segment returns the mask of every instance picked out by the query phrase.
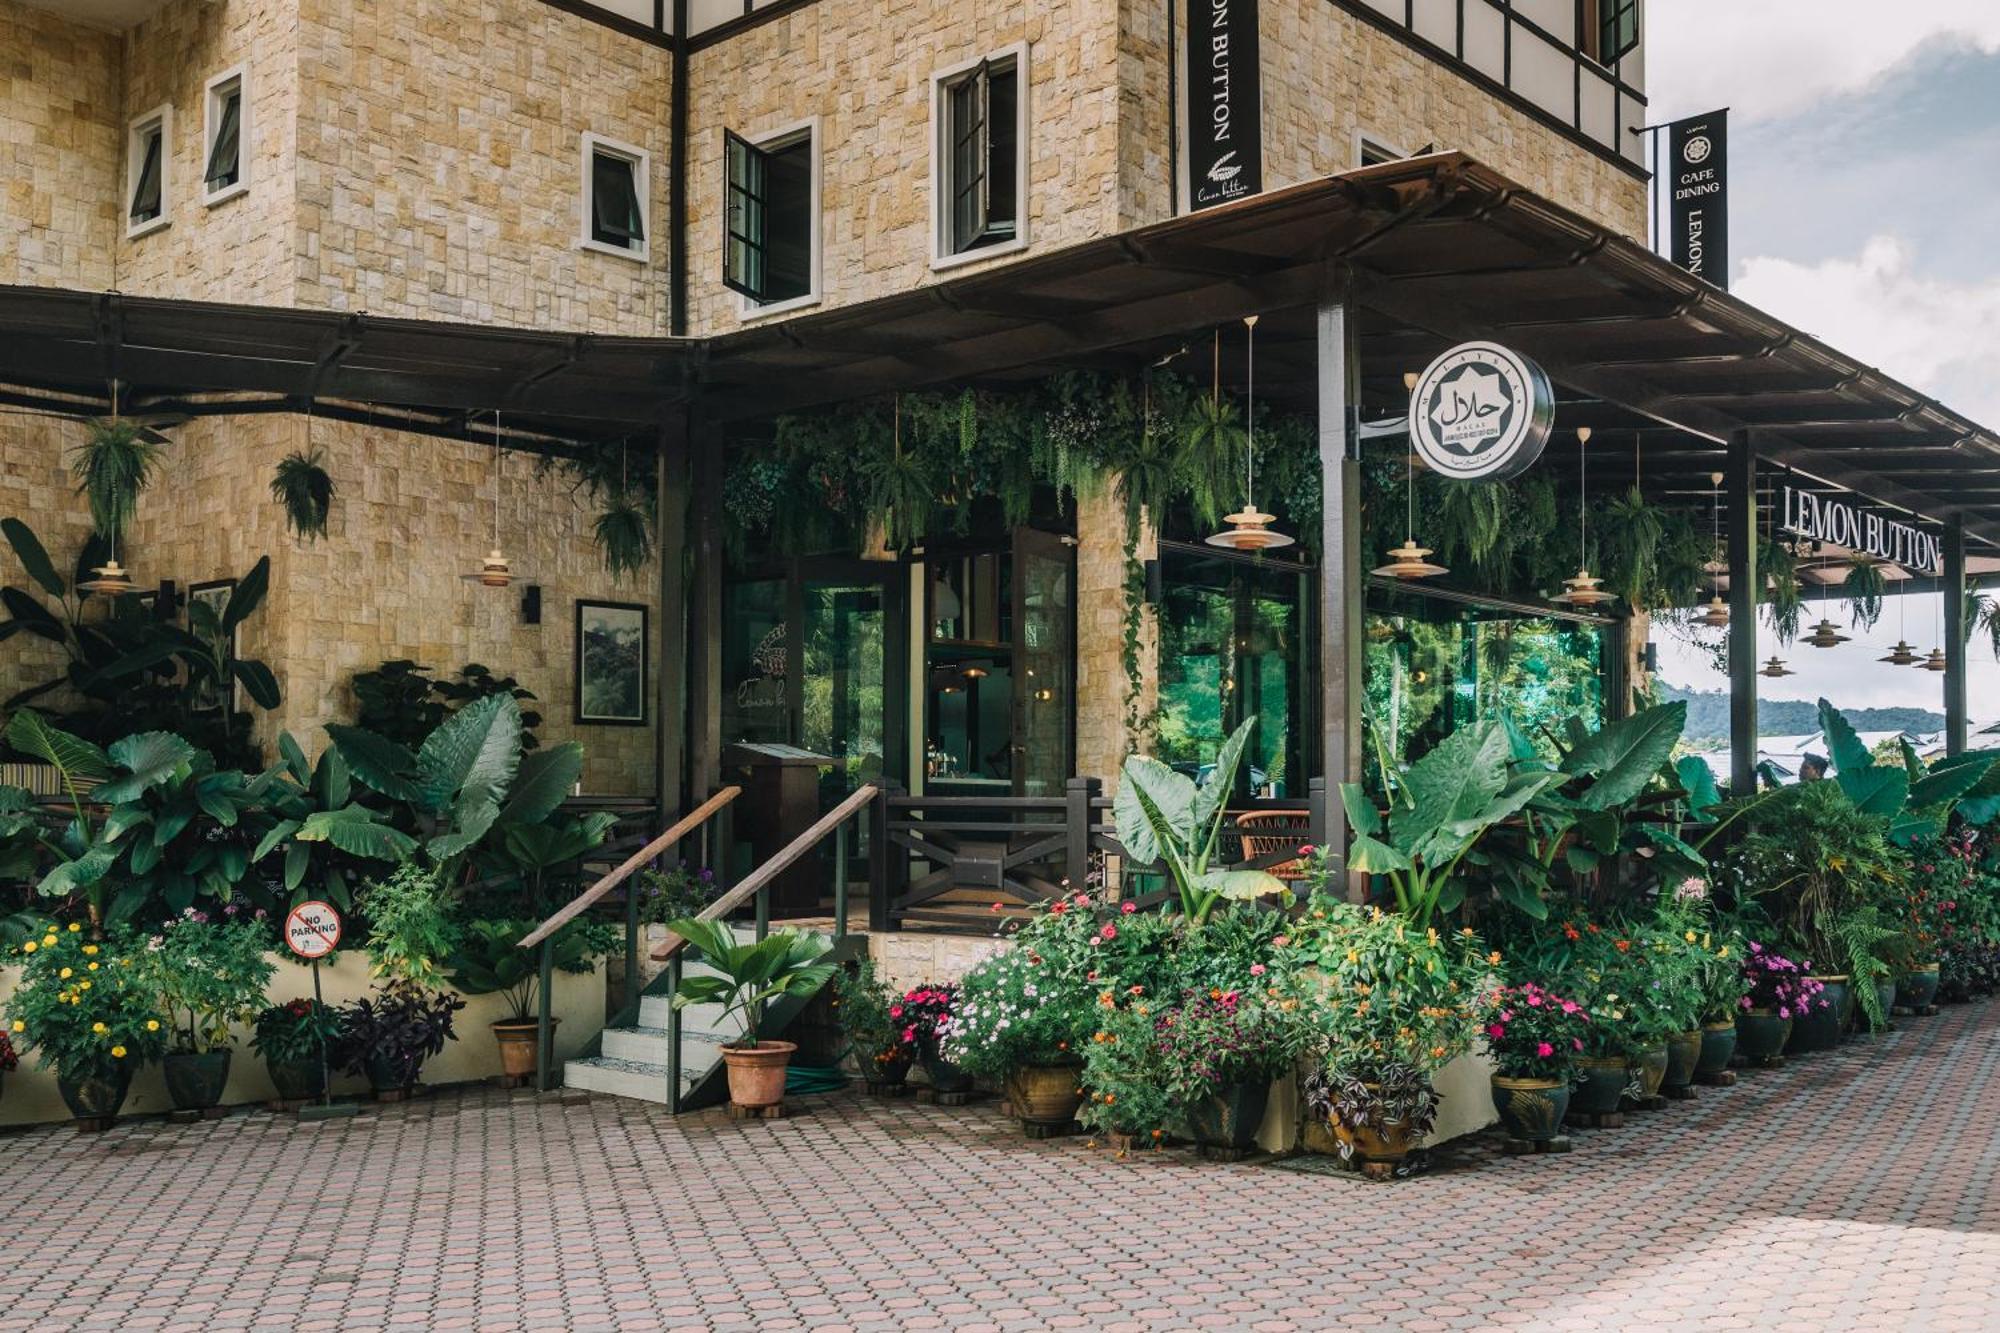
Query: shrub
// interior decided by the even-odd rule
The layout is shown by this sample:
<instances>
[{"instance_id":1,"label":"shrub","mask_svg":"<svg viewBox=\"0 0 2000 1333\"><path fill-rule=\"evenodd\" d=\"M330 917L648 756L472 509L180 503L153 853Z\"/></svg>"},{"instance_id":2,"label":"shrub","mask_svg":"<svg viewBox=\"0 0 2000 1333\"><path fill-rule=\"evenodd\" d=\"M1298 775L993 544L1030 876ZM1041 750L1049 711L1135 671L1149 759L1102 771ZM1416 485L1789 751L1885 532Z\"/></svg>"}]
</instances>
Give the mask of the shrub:
<instances>
[{"instance_id":1,"label":"shrub","mask_svg":"<svg viewBox=\"0 0 2000 1333\"><path fill-rule=\"evenodd\" d=\"M156 997L136 959L140 947L127 930L115 930L100 942L86 936L78 922L60 930L51 925L40 939L27 940L15 951L23 974L9 1005L12 1033L37 1054L38 1063L65 1078L77 1079L114 1070L122 1063L156 1060L165 1052L168 1036Z\"/></svg>"},{"instance_id":2,"label":"shrub","mask_svg":"<svg viewBox=\"0 0 2000 1333\"><path fill-rule=\"evenodd\" d=\"M872 1076L914 1056L914 1044L903 1039L906 1026L899 1017L902 1005L893 999L890 990L878 979L872 959L863 958L850 970L843 970L836 979L835 1013L848 1036L864 1073Z\"/></svg>"},{"instance_id":3,"label":"shrub","mask_svg":"<svg viewBox=\"0 0 2000 1333\"><path fill-rule=\"evenodd\" d=\"M269 1006L255 1016L250 1047L270 1063L297 1064L318 1061L324 1048L330 1065L343 1063L343 1054L338 1047L342 1024L339 1011L318 1001L296 998L282 1004Z\"/></svg>"},{"instance_id":4,"label":"shrub","mask_svg":"<svg viewBox=\"0 0 2000 1333\"><path fill-rule=\"evenodd\" d=\"M1492 999L1483 1031L1501 1076L1530 1079L1566 1079L1574 1057L1583 1051L1591 1020L1582 1004L1530 982L1500 989Z\"/></svg>"},{"instance_id":5,"label":"shrub","mask_svg":"<svg viewBox=\"0 0 2000 1333\"><path fill-rule=\"evenodd\" d=\"M461 933L451 918L451 901L433 869L413 861L402 862L387 879L371 884L364 892L359 905L370 929L365 948L371 960L373 974L392 986L407 985L429 990L440 989L446 982L446 963L459 946Z\"/></svg>"},{"instance_id":6,"label":"shrub","mask_svg":"<svg viewBox=\"0 0 2000 1333\"><path fill-rule=\"evenodd\" d=\"M1189 1106L1228 1087L1246 1083L1267 1082L1293 1065L1306 1034L1295 997L1276 998L1265 992L1213 989L1205 993L1188 992L1178 1007L1161 1015L1157 1023L1161 1070L1167 1094L1180 1106Z\"/></svg>"},{"instance_id":7,"label":"shrub","mask_svg":"<svg viewBox=\"0 0 2000 1333\"><path fill-rule=\"evenodd\" d=\"M454 1040L453 1015L466 1004L460 996L425 990L407 982L387 986L373 998L361 998L340 1011L341 1031L339 1044L348 1073L370 1073L370 1066L388 1077L385 1086L408 1086L414 1083L424 1062L441 1051L448 1040Z\"/></svg>"},{"instance_id":8,"label":"shrub","mask_svg":"<svg viewBox=\"0 0 2000 1333\"><path fill-rule=\"evenodd\" d=\"M710 868L692 868L684 861L668 871L648 870L641 873L637 889L641 920L646 923L663 924L678 918L698 916L721 896L721 887Z\"/></svg>"},{"instance_id":9,"label":"shrub","mask_svg":"<svg viewBox=\"0 0 2000 1333\"><path fill-rule=\"evenodd\" d=\"M1118 921L1097 922L1090 912L1087 896L1056 900L1017 932L1013 948L982 961L963 977L949 1026L943 1033L943 1056L974 1074L998 1079L1020 1065L1078 1061L1078 1044L1093 1030L1097 985L1097 951L1119 938Z\"/></svg>"},{"instance_id":10,"label":"shrub","mask_svg":"<svg viewBox=\"0 0 2000 1333\"><path fill-rule=\"evenodd\" d=\"M1121 1003L1107 994L1101 1007L1098 1026L1084 1046L1083 1085L1087 1094L1078 1118L1094 1132L1130 1134L1144 1146L1157 1146L1184 1109L1170 1091L1160 1025L1171 1013L1160 1011L1142 995Z\"/></svg>"},{"instance_id":11,"label":"shrub","mask_svg":"<svg viewBox=\"0 0 2000 1333\"><path fill-rule=\"evenodd\" d=\"M1824 985L1806 975L1811 963L1795 963L1754 941L1749 944L1742 971L1749 987L1738 1003L1742 1010L1772 1010L1781 1018L1805 1017L1810 1008L1826 1008L1830 1002L1823 997Z\"/></svg>"},{"instance_id":12,"label":"shrub","mask_svg":"<svg viewBox=\"0 0 2000 1333\"><path fill-rule=\"evenodd\" d=\"M139 956L146 979L154 989L171 1034L170 1045L175 1054L227 1049L232 1043L231 1025L249 1022L263 1001L265 989L275 969L268 956L272 933L260 910L255 919L234 918L216 922L192 908L165 924Z\"/></svg>"}]
</instances>

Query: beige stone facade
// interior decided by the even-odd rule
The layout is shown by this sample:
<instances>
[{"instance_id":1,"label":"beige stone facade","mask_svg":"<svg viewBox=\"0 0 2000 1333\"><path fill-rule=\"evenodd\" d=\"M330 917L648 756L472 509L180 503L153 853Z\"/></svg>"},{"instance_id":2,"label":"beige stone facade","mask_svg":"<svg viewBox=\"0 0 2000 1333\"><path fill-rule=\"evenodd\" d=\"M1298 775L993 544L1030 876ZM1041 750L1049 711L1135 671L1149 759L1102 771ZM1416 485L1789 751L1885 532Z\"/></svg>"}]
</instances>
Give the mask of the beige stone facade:
<instances>
[{"instance_id":1,"label":"beige stone facade","mask_svg":"<svg viewBox=\"0 0 2000 1333\"><path fill-rule=\"evenodd\" d=\"M114 174L122 149L119 37L64 21L53 14L0 0L0 283L101 289L112 286L119 206Z\"/></svg>"}]
</instances>

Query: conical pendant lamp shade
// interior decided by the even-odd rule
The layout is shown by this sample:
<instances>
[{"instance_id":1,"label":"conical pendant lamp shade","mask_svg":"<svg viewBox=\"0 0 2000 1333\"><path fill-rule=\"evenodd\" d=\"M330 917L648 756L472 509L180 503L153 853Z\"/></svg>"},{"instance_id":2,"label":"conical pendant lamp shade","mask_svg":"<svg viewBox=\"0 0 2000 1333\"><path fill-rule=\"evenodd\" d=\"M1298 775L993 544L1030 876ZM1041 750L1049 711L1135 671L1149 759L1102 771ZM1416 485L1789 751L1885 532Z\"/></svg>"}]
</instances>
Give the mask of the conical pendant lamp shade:
<instances>
[{"instance_id":1,"label":"conical pendant lamp shade","mask_svg":"<svg viewBox=\"0 0 2000 1333\"><path fill-rule=\"evenodd\" d=\"M1413 539L1407 539L1403 545L1388 552L1389 563L1374 569L1372 574L1407 580L1427 578L1445 574L1449 570L1426 560L1433 551L1417 546Z\"/></svg>"},{"instance_id":2,"label":"conical pendant lamp shade","mask_svg":"<svg viewBox=\"0 0 2000 1333\"><path fill-rule=\"evenodd\" d=\"M1787 667L1783 660L1774 655L1757 674L1770 678L1780 678L1797 674Z\"/></svg>"},{"instance_id":3,"label":"conical pendant lamp shade","mask_svg":"<svg viewBox=\"0 0 2000 1333\"><path fill-rule=\"evenodd\" d=\"M1209 546L1248 552L1256 552L1287 547L1293 544L1293 538L1270 528L1276 517L1260 511L1254 500L1255 460L1254 339L1258 315L1244 317L1247 336L1246 404L1245 416L1246 438L1246 484L1245 501L1242 510L1225 517L1229 527L1204 539ZM1217 376L1215 393L1219 396L1219 336L1218 332Z\"/></svg>"}]
</instances>

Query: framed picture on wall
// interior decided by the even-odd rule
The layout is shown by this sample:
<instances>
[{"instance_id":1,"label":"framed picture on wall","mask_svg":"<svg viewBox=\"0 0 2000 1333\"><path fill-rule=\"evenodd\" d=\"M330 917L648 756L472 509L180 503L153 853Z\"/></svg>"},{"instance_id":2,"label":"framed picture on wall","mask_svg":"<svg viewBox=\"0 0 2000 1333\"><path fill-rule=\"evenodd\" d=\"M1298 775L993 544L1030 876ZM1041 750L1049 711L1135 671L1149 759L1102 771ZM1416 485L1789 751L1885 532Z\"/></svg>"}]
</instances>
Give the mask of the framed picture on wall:
<instances>
[{"instance_id":1,"label":"framed picture on wall","mask_svg":"<svg viewBox=\"0 0 2000 1333\"><path fill-rule=\"evenodd\" d=\"M648 611L644 605L579 599L575 606L575 720L578 724L643 725L647 722L647 695Z\"/></svg>"},{"instance_id":2,"label":"framed picture on wall","mask_svg":"<svg viewBox=\"0 0 2000 1333\"><path fill-rule=\"evenodd\" d=\"M223 614L238 582L233 577L191 584L187 594L189 631L197 637L212 642L222 633L220 628ZM194 706L201 711L216 711L222 708L221 690L212 683L204 686ZM234 657L238 646L236 629L228 631L228 655ZM238 687L232 682L229 689L228 705L233 712L240 706L236 693Z\"/></svg>"}]
</instances>

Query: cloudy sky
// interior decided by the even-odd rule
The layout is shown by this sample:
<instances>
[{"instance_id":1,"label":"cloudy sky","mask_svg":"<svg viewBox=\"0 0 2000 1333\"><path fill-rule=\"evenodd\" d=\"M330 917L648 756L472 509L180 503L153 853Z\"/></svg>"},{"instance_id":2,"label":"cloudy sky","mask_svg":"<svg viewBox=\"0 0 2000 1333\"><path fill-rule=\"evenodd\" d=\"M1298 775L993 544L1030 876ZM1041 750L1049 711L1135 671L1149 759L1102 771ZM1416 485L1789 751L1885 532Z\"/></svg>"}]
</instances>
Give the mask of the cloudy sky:
<instances>
[{"instance_id":1,"label":"cloudy sky","mask_svg":"<svg viewBox=\"0 0 2000 1333\"><path fill-rule=\"evenodd\" d=\"M1732 288L1737 294L1991 426L2000 427L2000 0L1909 0L1889 6L1870 0L1652 0L1648 13L1648 89L1654 121L1731 108ZM1845 706L1903 703L1940 707L1938 676L1875 664L1859 647L1893 642L1900 626L1893 606L1880 627L1840 650L1784 649L1799 676L1767 684L1765 698L1811 698L1824 694ZM1974 720L2000 718L2000 664L1975 644L1970 692ZM1723 682L1700 658L1669 641L1661 644L1663 672L1678 684L1719 689ZM1907 637L1926 651L1939 639L1937 599L1910 600Z\"/></svg>"}]
</instances>

